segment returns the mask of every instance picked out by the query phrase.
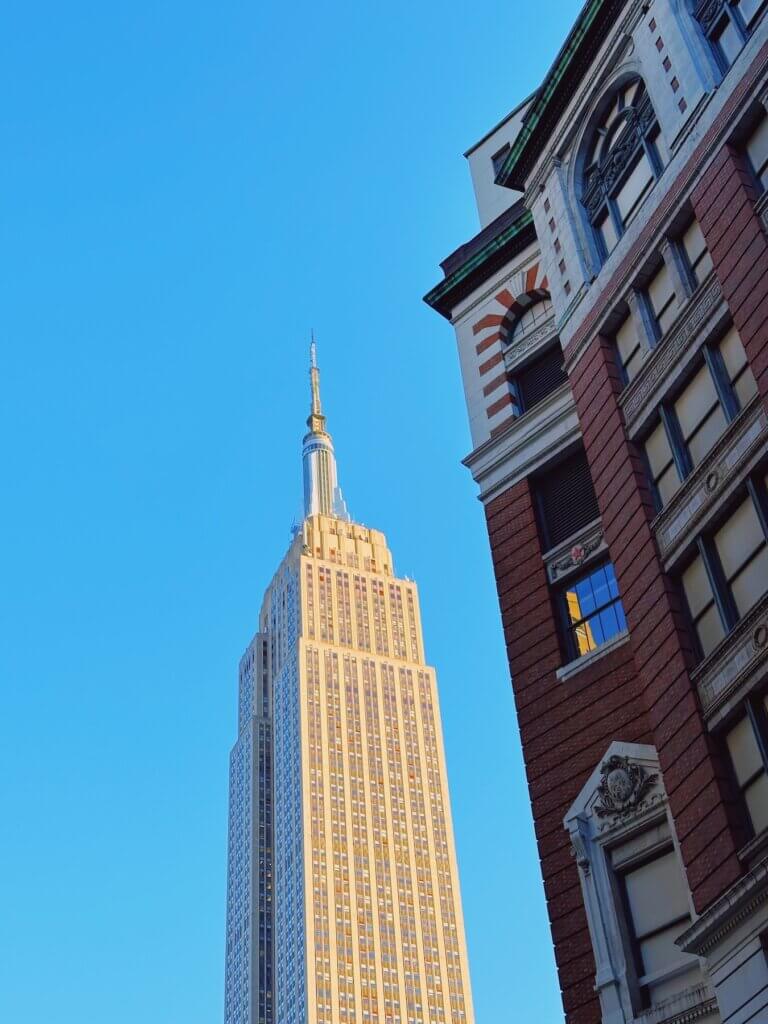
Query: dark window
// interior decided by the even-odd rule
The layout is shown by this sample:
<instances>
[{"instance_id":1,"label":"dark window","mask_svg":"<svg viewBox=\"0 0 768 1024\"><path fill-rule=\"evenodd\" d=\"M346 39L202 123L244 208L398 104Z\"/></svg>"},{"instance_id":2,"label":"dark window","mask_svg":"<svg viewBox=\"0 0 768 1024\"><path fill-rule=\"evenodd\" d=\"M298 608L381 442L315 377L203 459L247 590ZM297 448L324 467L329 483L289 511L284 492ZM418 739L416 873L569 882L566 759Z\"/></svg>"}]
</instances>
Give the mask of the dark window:
<instances>
[{"instance_id":1,"label":"dark window","mask_svg":"<svg viewBox=\"0 0 768 1024\"><path fill-rule=\"evenodd\" d=\"M636 216L664 166L662 143L658 123L642 79L636 78L625 83L617 90L595 130L586 156L582 201L595 233L596 241L602 260L608 256L627 227Z\"/></svg>"},{"instance_id":2,"label":"dark window","mask_svg":"<svg viewBox=\"0 0 768 1024\"><path fill-rule=\"evenodd\" d=\"M572 660L590 652L626 629L626 621L612 564L607 563L573 580L561 591L561 607L567 632L567 653Z\"/></svg>"},{"instance_id":3,"label":"dark window","mask_svg":"<svg viewBox=\"0 0 768 1024\"><path fill-rule=\"evenodd\" d=\"M501 149L492 156L492 161L494 178L498 175L507 156L510 151L510 144L505 144Z\"/></svg>"},{"instance_id":4,"label":"dark window","mask_svg":"<svg viewBox=\"0 0 768 1024\"><path fill-rule=\"evenodd\" d=\"M556 546L599 517L599 509L585 453L581 451L544 472L534 484L538 505L545 550Z\"/></svg>"},{"instance_id":5,"label":"dark window","mask_svg":"<svg viewBox=\"0 0 768 1024\"><path fill-rule=\"evenodd\" d=\"M562 350L558 344L538 357L516 375L515 380L521 413L528 411L567 381Z\"/></svg>"}]
</instances>

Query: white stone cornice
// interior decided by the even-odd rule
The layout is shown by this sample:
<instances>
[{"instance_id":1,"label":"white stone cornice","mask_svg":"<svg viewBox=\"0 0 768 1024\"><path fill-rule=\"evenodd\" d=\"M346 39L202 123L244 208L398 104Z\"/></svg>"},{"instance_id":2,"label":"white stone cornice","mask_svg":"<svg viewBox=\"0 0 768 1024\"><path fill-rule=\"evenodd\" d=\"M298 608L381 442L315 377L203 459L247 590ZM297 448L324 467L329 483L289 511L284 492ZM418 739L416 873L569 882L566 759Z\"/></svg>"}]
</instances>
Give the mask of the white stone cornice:
<instances>
[{"instance_id":1,"label":"white stone cornice","mask_svg":"<svg viewBox=\"0 0 768 1024\"><path fill-rule=\"evenodd\" d=\"M713 949L736 927L747 918L761 905L768 902L768 856L740 879L722 896L699 917L697 921L676 940L678 947L685 952L705 956Z\"/></svg>"},{"instance_id":2,"label":"white stone cornice","mask_svg":"<svg viewBox=\"0 0 768 1024\"><path fill-rule=\"evenodd\" d=\"M528 413L514 420L502 431L482 444L462 461L480 487L479 499L486 504L551 459L554 455L572 445L581 437L577 414L568 382L566 382Z\"/></svg>"}]
</instances>

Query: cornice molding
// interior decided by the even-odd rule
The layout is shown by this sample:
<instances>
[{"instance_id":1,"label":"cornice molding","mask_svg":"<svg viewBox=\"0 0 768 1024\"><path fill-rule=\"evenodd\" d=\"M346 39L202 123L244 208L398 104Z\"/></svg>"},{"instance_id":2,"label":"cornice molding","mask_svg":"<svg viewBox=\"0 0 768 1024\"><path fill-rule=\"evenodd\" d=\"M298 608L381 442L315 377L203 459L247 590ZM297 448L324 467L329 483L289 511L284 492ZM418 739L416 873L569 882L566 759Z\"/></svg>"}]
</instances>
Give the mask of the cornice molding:
<instances>
[{"instance_id":1,"label":"cornice molding","mask_svg":"<svg viewBox=\"0 0 768 1024\"><path fill-rule=\"evenodd\" d=\"M528 475L555 454L576 442L580 436L579 424L569 382L565 383L530 411L515 419L499 434L488 439L462 460L480 487L479 500L486 504Z\"/></svg>"},{"instance_id":2,"label":"cornice molding","mask_svg":"<svg viewBox=\"0 0 768 1024\"><path fill-rule=\"evenodd\" d=\"M713 949L734 929L764 903L768 902L768 857L762 860L701 915L695 923L675 940L679 948L685 952L701 956L705 956Z\"/></svg>"},{"instance_id":3,"label":"cornice molding","mask_svg":"<svg viewBox=\"0 0 768 1024\"><path fill-rule=\"evenodd\" d=\"M502 231L424 296L424 301L447 319L451 319L452 310L458 301L476 288L483 278L483 274L489 274L501 268L503 251L506 246L510 245L530 227L532 238L524 244L535 240L532 214L527 210L523 210L519 218Z\"/></svg>"},{"instance_id":4,"label":"cornice molding","mask_svg":"<svg viewBox=\"0 0 768 1024\"><path fill-rule=\"evenodd\" d=\"M704 661L692 671L691 678L697 688L705 716L708 720L741 689L747 688L761 677L768 660L768 594L766 594L729 634L718 645Z\"/></svg>"}]
</instances>

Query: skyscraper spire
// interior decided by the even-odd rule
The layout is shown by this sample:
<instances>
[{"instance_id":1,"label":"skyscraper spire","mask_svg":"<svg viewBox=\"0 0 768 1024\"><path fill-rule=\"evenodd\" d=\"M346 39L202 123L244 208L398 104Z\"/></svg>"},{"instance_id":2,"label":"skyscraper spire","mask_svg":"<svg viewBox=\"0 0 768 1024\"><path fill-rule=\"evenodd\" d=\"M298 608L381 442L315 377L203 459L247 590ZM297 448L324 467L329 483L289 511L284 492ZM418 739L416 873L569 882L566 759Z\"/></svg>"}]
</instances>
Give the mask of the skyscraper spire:
<instances>
[{"instance_id":1,"label":"skyscraper spire","mask_svg":"<svg viewBox=\"0 0 768 1024\"><path fill-rule=\"evenodd\" d=\"M341 490L338 485L336 463L332 439L326 428L326 418L322 412L320 393L320 373L317 363L316 342L312 331L310 347L310 372L311 406L307 424L309 430L303 440L304 518L318 514L334 516L344 519L349 518Z\"/></svg>"}]
</instances>

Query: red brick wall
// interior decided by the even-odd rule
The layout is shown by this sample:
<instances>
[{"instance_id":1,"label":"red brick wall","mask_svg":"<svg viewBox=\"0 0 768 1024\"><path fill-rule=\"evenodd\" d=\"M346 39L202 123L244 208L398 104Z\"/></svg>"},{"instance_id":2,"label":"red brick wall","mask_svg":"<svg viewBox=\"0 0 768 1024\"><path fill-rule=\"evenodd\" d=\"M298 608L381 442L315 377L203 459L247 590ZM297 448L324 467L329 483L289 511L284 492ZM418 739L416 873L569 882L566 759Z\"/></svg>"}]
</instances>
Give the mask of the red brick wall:
<instances>
[{"instance_id":1,"label":"red brick wall","mask_svg":"<svg viewBox=\"0 0 768 1024\"><path fill-rule=\"evenodd\" d=\"M534 514L530 485L524 480L486 506L487 521L509 661L548 910L567 1024L593 1024L600 1019L599 1003L594 990L595 966L576 867L562 819L612 740L650 743L650 732L644 708L634 697L635 672L629 645L622 646L567 681L557 680L555 672L562 662L553 611Z\"/></svg>"},{"instance_id":2,"label":"red brick wall","mask_svg":"<svg viewBox=\"0 0 768 1024\"><path fill-rule=\"evenodd\" d=\"M734 322L741 336L763 400L768 404L768 239L754 208L758 193L752 174L743 155L729 146L724 146L693 192L691 198L696 216L700 224L713 260L715 273L720 282Z\"/></svg>"},{"instance_id":3,"label":"red brick wall","mask_svg":"<svg viewBox=\"0 0 768 1024\"><path fill-rule=\"evenodd\" d=\"M745 840L728 773L719 750L706 731L689 670L696 661L677 586L662 570L650 524L655 512L639 452L626 436L617 399L622 387L610 341L597 336L572 371L571 382L606 538L613 561L628 622L638 684L626 698L643 702L659 759L694 902L699 913L742 874L736 851Z\"/></svg>"}]
</instances>

